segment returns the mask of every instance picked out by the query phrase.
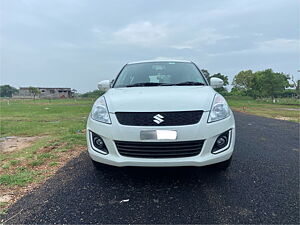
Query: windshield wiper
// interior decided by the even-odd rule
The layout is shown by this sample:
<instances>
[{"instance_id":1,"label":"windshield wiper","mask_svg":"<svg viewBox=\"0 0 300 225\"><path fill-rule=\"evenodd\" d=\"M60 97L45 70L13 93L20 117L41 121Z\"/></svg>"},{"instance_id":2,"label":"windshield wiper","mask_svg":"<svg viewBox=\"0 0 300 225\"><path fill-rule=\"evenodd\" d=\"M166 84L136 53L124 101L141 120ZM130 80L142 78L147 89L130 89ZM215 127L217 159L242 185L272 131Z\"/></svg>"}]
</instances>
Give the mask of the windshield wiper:
<instances>
[{"instance_id":1,"label":"windshield wiper","mask_svg":"<svg viewBox=\"0 0 300 225\"><path fill-rule=\"evenodd\" d=\"M173 84L175 86L190 86L188 85L195 86L204 86L205 84L200 82L196 82L188 81L186 82L185 82Z\"/></svg>"},{"instance_id":2,"label":"windshield wiper","mask_svg":"<svg viewBox=\"0 0 300 225\"><path fill-rule=\"evenodd\" d=\"M176 84L170 83L163 83L151 82L153 83L149 82L139 83L131 84L124 87L134 87L151 86L202 86L206 84L200 82L196 82L188 81L189 82L175 83Z\"/></svg>"},{"instance_id":3,"label":"windshield wiper","mask_svg":"<svg viewBox=\"0 0 300 225\"><path fill-rule=\"evenodd\" d=\"M151 82L153 83L149 82L144 82L146 83L137 83L125 86L128 87L133 87L148 86L158 86L167 85L164 83L157 83Z\"/></svg>"}]
</instances>

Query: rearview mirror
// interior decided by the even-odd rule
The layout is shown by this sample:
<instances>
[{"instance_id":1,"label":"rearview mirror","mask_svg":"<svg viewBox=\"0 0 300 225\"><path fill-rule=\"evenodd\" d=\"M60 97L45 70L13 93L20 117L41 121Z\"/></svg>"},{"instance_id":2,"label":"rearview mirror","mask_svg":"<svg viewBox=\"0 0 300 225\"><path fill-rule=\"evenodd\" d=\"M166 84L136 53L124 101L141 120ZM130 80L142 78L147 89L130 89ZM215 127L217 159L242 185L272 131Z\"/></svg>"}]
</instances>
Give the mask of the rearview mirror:
<instances>
[{"instance_id":1,"label":"rearview mirror","mask_svg":"<svg viewBox=\"0 0 300 225\"><path fill-rule=\"evenodd\" d=\"M104 80L98 83L98 88L99 90L104 92L108 90L110 87L110 81L108 80Z\"/></svg>"},{"instance_id":2,"label":"rearview mirror","mask_svg":"<svg viewBox=\"0 0 300 225\"><path fill-rule=\"evenodd\" d=\"M210 86L215 89L215 88L219 88L223 87L224 82L223 81L222 79L214 77L213 77L211 78L210 79Z\"/></svg>"}]
</instances>

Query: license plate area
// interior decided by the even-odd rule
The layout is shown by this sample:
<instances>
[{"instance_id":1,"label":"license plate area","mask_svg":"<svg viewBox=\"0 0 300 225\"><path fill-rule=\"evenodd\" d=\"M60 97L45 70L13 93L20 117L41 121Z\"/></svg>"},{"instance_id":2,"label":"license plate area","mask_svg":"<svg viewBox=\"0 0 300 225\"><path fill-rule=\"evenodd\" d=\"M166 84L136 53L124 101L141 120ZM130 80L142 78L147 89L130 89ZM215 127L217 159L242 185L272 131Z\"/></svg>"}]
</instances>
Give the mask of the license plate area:
<instances>
[{"instance_id":1,"label":"license plate area","mask_svg":"<svg viewBox=\"0 0 300 225\"><path fill-rule=\"evenodd\" d=\"M177 131L175 130L144 130L140 131L140 139L143 140L176 140L177 138Z\"/></svg>"}]
</instances>

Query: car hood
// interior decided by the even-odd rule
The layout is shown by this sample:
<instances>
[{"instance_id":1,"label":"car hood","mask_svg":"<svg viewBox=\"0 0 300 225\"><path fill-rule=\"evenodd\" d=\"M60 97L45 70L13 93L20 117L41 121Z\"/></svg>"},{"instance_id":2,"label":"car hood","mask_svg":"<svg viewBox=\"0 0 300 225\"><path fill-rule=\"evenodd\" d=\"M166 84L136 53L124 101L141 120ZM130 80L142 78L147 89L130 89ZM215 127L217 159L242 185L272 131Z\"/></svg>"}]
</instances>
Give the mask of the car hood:
<instances>
[{"instance_id":1,"label":"car hood","mask_svg":"<svg viewBox=\"0 0 300 225\"><path fill-rule=\"evenodd\" d=\"M170 111L183 111L198 110L209 111L211 107L214 96L216 92L209 86L159 86L157 87L141 87L119 88L113 88L109 90L104 94L107 104L109 112L113 113L118 112L147 112Z\"/></svg>"}]
</instances>

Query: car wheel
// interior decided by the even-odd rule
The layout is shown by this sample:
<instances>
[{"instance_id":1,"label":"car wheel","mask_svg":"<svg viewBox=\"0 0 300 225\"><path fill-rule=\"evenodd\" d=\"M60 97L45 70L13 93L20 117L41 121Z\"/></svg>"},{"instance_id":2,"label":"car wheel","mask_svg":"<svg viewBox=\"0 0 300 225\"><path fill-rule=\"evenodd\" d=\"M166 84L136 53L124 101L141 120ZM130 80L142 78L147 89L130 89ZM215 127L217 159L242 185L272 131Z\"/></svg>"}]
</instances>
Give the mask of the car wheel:
<instances>
[{"instance_id":1,"label":"car wheel","mask_svg":"<svg viewBox=\"0 0 300 225\"><path fill-rule=\"evenodd\" d=\"M214 167L220 170L224 170L223 171L227 170L227 169L231 164L232 158L231 156L228 160L215 164L215 165Z\"/></svg>"}]
</instances>

